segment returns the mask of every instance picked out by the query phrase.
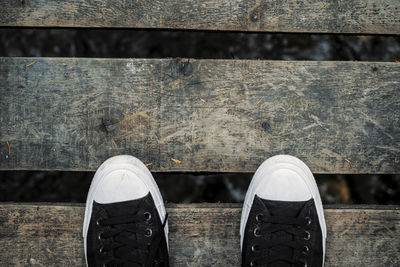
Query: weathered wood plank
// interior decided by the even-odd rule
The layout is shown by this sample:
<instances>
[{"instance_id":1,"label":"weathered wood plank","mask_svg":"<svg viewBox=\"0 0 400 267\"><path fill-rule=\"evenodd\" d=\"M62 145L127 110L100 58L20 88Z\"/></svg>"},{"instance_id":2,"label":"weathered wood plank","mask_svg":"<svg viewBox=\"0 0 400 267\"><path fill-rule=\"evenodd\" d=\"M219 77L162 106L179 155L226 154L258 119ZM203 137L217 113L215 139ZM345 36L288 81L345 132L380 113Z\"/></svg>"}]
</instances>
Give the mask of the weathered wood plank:
<instances>
[{"instance_id":1,"label":"weathered wood plank","mask_svg":"<svg viewBox=\"0 0 400 267\"><path fill-rule=\"evenodd\" d=\"M64 1L42 0L2 0L1 5L0 26L55 27L115 27L138 28L214 30L239 31L299 32L322 33L394 34L400 34L400 2L396 0L355 0L349 1L333 0L329 1L313 0L262 0L193 0L185 1L165 0L161 1L101 0L74 0Z\"/></svg>"},{"instance_id":2,"label":"weathered wood plank","mask_svg":"<svg viewBox=\"0 0 400 267\"><path fill-rule=\"evenodd\" d=\"M13 265L20 266L34 265L47 266L82 266L84 261L81 233L84 210L83 206L72 206L28 204L1 204L0 209L0 266L7 266ZM199 204L181 205L171 204L166 207L170 215L169 224L170 229L169 240L172 266L240 266L239 230L241 206L233 204ZM355 205L353 208L335 209L325 209L328 233L326 262L326 266L400 266L400 208L392 206L382 209L378 206L374 206L367 209L359 209Z\"/></svg>"},{"instance_id":3,"label":"weathered wood plank","mask_svg":"<svg viewBox=\"0 0 400 267\"><path fill-rule=\"evenodd\" d=\"M153 171L200 171L253 172L264 159L276 154L289 154L297 156L306 162L315 173L400 173L400 64L364 62L309 62L232 60L128 59L22 58L0 58L0 169L94 170L108 157L118 154L131 154L150 164ZM177 165L171 158L181 160Z\"/></svg>"}]
</instances>

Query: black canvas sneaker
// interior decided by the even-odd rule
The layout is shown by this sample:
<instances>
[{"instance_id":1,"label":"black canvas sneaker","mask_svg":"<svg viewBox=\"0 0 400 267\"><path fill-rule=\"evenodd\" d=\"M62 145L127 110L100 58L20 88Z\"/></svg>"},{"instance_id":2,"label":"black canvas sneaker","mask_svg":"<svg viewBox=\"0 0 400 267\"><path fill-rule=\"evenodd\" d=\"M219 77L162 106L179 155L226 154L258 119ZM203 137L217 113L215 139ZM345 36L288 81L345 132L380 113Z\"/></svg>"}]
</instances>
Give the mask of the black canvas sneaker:
<instances>
[{"instance_id":1,"label":"black canvas sneaker","mask_svg":"<svg viewBox=\"0 0 400 267\"><path fill-rule=\"evenodd\" d=\"M300 160L292 156L284 155L278 155L268 159L258 168L251 182L245 198L240 227L242 260L242 266L266 266L270 267L297 266L306 266L319 267L324 265L326 232L326 228L322 204L316 182L309 168Z\"/></svg>"},{"instance_id":2,"label":"black canvas sneaker","mask_svg":"<svg viewBox=\"0 0 400 267\"><path fill-rule=\"evenodd\" d=\"M91 184L87 198L83 230L84 246L86 262L88 267L97 266L169 266L168 253L168 234L167 215L159 189L150 172L142 162L133 156L121 155L106 160L97 170Z\"/></svg>"}]
</instances>

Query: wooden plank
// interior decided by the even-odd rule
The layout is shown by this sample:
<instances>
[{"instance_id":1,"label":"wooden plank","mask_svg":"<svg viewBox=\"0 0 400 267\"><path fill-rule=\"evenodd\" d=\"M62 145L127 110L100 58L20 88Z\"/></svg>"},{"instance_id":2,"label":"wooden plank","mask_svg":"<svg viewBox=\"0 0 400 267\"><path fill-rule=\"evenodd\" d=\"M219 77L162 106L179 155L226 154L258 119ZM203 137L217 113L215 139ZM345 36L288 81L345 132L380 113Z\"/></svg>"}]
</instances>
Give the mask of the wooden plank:
<instances>
[{"instance_id":1,"label":"wooden plank","mask_svg":"<svg viewBox=\"0 0 400 267\"><path fill-rule=\"evenodd\" d=\"M1 1L2 11L0 17L0 26L53 27L107 27L140 28L214 30L235 31L301 32L318 33L346 33L369 34L400 34L400 2L396 0L355 0L349 1L333 0L329 1L313 0L262 0L189 0L185 1L165 0L161 1L103 0L73 0L65 1L43 0L26 0L12 1Z\"/></svg>"},{"instance_id":2,"label":"wooden plank","mask_svg":"<svg viewBox=\"0 0 400 267\"><path fill-rule=\"evenodd\" d=\"M400 64L369 62L327 62L169 59L87 59L65 58L0 58L0 169L69 170L94 170L108 157L119 154L131 154L152 165L151 171L254 172L261 162L274 154L292 154L304 160L315 173L400 173ZM181 160L179 165L171 159Z\"/></svg>"},{"instance_id":3,"label":"wooden plank","mask_svg":"<svg viewBox=\"0 0 400 267\"><path fill-rule=\"evenodd\" d=\"M81 233L84 211L84 206L75 206L28 204L3 204L0 207L0 266L7 266L38 265L43 266L82 266L84 262L83 247ZM170 232L169 237L171 266L240 266L239 230L241 206L234 204L168 204L167 209L170 216L169 222ZM326 259L326 266L400 266L400 207L396 206L386 207L372 206L368 208L354 206L350 208L334 209L329 208L325 209L328 233Z\"/></svg>"}]
</instances>

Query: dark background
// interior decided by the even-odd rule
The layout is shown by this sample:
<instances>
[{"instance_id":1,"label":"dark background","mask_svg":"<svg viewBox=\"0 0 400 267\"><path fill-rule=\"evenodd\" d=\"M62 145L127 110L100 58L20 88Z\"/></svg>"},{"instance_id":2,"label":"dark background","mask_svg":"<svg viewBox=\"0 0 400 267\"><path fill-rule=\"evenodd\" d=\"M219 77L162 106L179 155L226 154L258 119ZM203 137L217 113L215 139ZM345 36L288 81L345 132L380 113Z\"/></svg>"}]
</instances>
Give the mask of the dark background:
<instances>
[{"instance_id":1,"label":"dark background","mask_svg":"<svg viewBox=\"0 0 400 267\"><path fill-rule=\"evenodd\" d=\"M49 57L89 57L112 58L154 58L177 57L225 59L312 60L363 61L400 61L400 37L388 36L377 36L286 34L185 31L85 29L43 29L1 28L0 33L0 56ZM60 202L85 202L86 196L93 174L89 172L42 172L20 171L0 171L0 201L20 201L39 202L43 201ZM154 173L155 178L166 201L179 203L202 202L242 202L251 178L253 174L229 173ZM315 174L324 203L361 204L400 204L400 175L321 175Z\"/></svg>"}]
</instances>

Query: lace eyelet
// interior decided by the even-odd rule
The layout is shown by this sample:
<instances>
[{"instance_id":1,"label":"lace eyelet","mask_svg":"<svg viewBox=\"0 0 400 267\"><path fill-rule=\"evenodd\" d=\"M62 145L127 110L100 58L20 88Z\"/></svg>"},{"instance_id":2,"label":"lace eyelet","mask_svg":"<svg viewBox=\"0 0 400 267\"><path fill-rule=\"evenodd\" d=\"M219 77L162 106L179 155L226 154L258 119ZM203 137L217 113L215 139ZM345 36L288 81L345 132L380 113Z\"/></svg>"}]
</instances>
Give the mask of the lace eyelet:
<instances>
[{"instance_id":1,"label":"lace eyelet","mask_svg":"<svg viewBox=\"0 0 400 267\"><path fill-rule=\"evenodd\" d=\"M251 251L254 252L258 252L259 250L259 246L258 245L254 245L251 247Z\"/></svg>"},{"instance_id":2,"label":"lace eyelet","mask_svg":"<svg viewBox=\"0 0 400 267\"><path fill-rule=\"evenodd\" d=\"M258 227L257 226L254 230L254 232L253 232L255 237L260 237L261 236L260 231Z\"/></svg>"},{"instance_id":3,"label":"lace eyelet","mask_svg":"<svg viewBox=\"0 0 400 267\"><path fill-rule=\"evenodd\" d=\"M312 222L310 217L305 217L306 223L306 225L310 225L311 223Z\"/></svg>"},{"instance_id":4,"label":"lace eyelet","mask_svg":"<svg viewBox=\"0 0 400 267\"><path fill-rule=\"evenodd\" d=\"M304 267L308 267L308 263L306 261L304 264Z\"/></svg>"},{"instance_id":5,"label":"lace eyelet","mask_svg":"<svg viewBox=\"0 0 400 267\"><path fill-rule=\"evenodd\" d=\"M105 253L104 248L105 247L101 246L98 251L99 251L100 254L104 254Z\"/></svg>"},{"instance_id":6,"label":"lace eyelet","mask_svg":"<svg viewBox=\"0 0 400 267\"><path fill-rule=\"evenodd\" d=\"M145 236L147 237L151 237L152 235L152 230L149 228L148 227L145 231Z\"/></svg>"},{"instance_id":7,"label":"lace eyelet","mask_svg":"<svg viewBox=\"0 0 400 267\"><path fill-rule=\"evenodd\" d=\"M98 220L97 218L96 225L98 226L102 226L103 224L102 225L102 220L100 217Z\"/></svg>"},{"instance_id":8,"label":"lace eyelet","mask_svg":"<svg viewBox=\"0 0 400 267\"><path fill-rule=\"evenodd\" d=\"M256 221L259 222L262 220L263 216L263 214L259 213L261 214L257 214L256 217Z\"/></svg>"},{"instance_id":9,"label":"lace eyelet","mask_svg":"<svg viewBox=\"0 0 400 267\"><path fill-rule=\"evenodd\" d=\"M303 254L307 254L309 251L309 247L308 246L304 246L303 248L303 252L302 250Z\"/></svg>"},{"instance_id":10,"label":"lace eyelet","mask_svg":"<svg viewBox=\"0 0 400 267\"><path fill-rule=\"evenodd\" d=\"M304 240L310 240L311 236L310 232L309 231L305 231L305 235Z\"/></svg>"},{"instance_id":11,"label":"lace eyelet","mask_svg":"<svg viewBox=\"0 0 400 267\"><path fill-rule=\"evenodd\" d=\"M98 237L97 235L98 239L98 240L102 240L103 238L102 234L103 236L103 232L99 232Z\"/></svg>"},{"instance_id":12,"label":"lace eyelet","mask_svg":"<svg viewBox=\"0 0 400 267\"><path fill-rule=\"evenodd\" d=\"M150 221L152 217L150 212L145 212L144 215L147 222L149 222Z\"/></svg>"},{"instance_id":13,"label":"lace eyelet","mask_svg":"<svg viewBox=\"0 0 400 267\"><path fill-rule=\"evenodd\" d=\"M251 267L256 267L257 266L257 262L255 261L251 261L250 264Z\"/></svg>"}]
</instances>

